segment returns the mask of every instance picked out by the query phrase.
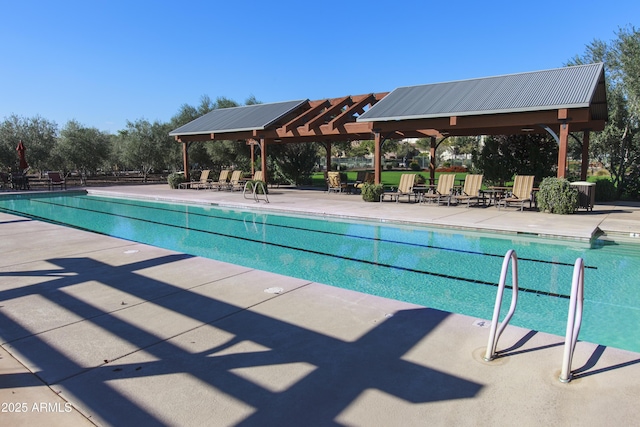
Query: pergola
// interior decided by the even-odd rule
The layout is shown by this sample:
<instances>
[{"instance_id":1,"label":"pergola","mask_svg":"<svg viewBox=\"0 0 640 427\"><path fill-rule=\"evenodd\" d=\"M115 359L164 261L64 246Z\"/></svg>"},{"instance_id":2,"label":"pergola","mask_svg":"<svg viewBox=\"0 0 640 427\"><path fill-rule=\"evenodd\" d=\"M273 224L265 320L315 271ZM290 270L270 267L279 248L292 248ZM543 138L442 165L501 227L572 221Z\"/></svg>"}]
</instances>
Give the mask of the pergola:
<instances>
[{"instance_id":1,"label":"pergola","mask_svg":"<svg viewBox=\"0 0 640 427\"><path fill-rule=\"evenodd\" d=\"M192 142L214 140L230 140L261 145L262 170L267 180L266 154L269 144L312 142L322 142L326 148L328 169L331 162L331 143L338 141L375 140L374 172L376 184L381 181L381 146L386 139L431 138L431 175L433 179L435 168L435 150L439 141L451 136L506 135L529 133L550 133L559 144L557 177L566 177L568 139L570 135L582 144L582 159L581 178L587 179L589 132L602 130L608 117L603 63L597 63L549 70L399 88L389 93L376 93L313 101L303 100L245 106L212 111L169 133L182 143L185 174L189 173L188 148Z\"/></svg>"}]
</instances>

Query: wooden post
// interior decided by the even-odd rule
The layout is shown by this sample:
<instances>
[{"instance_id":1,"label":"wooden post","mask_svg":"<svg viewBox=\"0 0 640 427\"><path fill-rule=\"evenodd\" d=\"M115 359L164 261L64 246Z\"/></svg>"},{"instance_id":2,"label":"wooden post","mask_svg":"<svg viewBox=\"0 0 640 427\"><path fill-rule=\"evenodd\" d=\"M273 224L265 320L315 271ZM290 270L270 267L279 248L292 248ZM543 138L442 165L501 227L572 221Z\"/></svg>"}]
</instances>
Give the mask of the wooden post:
<instances>
[{"instance_id":1,"label":"wooden post","mask_svg":"<svg viewBox=\"0 0 640 427\"><path fill-rule=\"evenodd\" d=\"M376 132L375 131L374 146L374 180L375 184L381 184L381 151L382 137L380 132Z\"/></svg>"},{"instance_id":2,"label":"wooden post","mask_svg":"<svg viewBox=\"0 0 640 427\"><path fill-rule=\"evenodd\" d=\"M250 146L251 167L251 176L253 177L255 173L255 168L254 161L255 163L254 145L253 141L247 141L247 142Z\"/></svg>"},{"instance_id":3,"label":"wooden post","mask_svg":"<svg viewBox=\"0 0 640 427\"><path fill-rule=\"evenodd\" d=\"M567 159L568 145L569 125L566 123L562 123L560 127L559 144L558 163L557 178L566 178L567 174Z\"/></svg>"},{"instance_id":4,"label":"wooden post","mask_svg":"<svg viewBox=\"0 0 640 427\"><path fill-rule=\"evenodd\" d=\"M434 137L430 137L430 164L429 168L430 172L430 183L432 186L435 182L436 157L436 138Z\"/></svg>"},{"instance_id":5,"label":"wooden post","mask_svg":"<svg viewBox=\"0 0 640 427\"><path fill-rule=\"evenodd\" d=\"M185 177L186 182L190 181L189 161L188 160L188 142L186 141L182 141L183 149L183 165Z\"/></svg>"},{"instance_id":6,"label":"wooden post","mask_svg":"<svg viewBox=\"0 0 640 427\"><path fill-rule=\"evenodd\" d=\"M589 163L589 147L590 131L586 129L583 133L582 153L581 176L581 180L586 182Z\"/></svg>"},{"instance_id":7,"label":"wooden post","mask_svg":"<svg viewBox=\"0 0 640 427\"><path fill-rule=\"evenodd\" d=\"M267 143L266 139L262 138L260 139L261 153L261 169L263 173L263 179L266 185L269 181L268 182L267 160Z\"/></svg>"},{"instance_id":8,"label":"wooden post","mask_svg":"<svg viewBox=\"0 0 640 427\"><path fill-rule=\"evenodd\" d=\"M331 169L331 155L332 145L331 141L325 141L324 145L326 150L326 169L327 173L332 170Z\"/></svg>"}]
</instances>

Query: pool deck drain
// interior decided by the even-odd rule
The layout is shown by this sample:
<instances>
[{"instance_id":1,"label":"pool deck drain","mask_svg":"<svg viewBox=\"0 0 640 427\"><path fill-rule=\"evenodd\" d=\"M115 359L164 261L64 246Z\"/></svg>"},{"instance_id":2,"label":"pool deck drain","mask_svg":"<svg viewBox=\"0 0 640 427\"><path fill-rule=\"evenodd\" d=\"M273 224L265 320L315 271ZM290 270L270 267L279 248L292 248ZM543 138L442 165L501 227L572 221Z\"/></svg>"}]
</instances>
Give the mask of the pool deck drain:
<instances>
[{"instance_id":1,"label":"pool deck drain","mask_svg":"<svg viewBox=\"0 0 640 427\"><path fill-rule=\"evenodd\" d=\"M640 393L640 354L583 342L577 344L573 366L578 372L569 385L558 382L565 338L512 327L507 328L498 345L506 354L492 362L482 361L488 337L487 320L467 317L140 244L0 213L0 343L0 424L5 425L387 425L631 425L640 415L637 398ZM471 224L499 223L503 232L525 232L554 223L551 234L581 240L598 228L607 233L640 233L638 206L597 206L592 212L563 217L532 212L365 203L357 196L316 194L274 189L267 209L320 212L329 215L423 223L471 228ZM257 205L238 194L166 189L164 185L99 189L104 194L123 194L234 206ZM277 294L264 291L281 288Z\"/></svg>"}]
</instances>

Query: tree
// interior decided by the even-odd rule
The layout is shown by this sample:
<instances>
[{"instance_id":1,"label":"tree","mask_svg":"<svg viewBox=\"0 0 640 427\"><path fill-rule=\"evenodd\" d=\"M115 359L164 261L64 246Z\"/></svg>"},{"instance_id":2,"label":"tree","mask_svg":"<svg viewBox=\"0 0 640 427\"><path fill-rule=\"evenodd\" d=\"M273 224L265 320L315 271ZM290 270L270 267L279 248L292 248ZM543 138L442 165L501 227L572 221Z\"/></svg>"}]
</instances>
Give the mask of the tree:
<instances>
[{"instance_id":1,"label":"tree","mask_svg":"<svg viewBox=\"0 0 640 427\"><path fill-rule=\"evenodd\" d=\"M407 141L403 141L398 143L396 151L396 155L398 159L406 159L407 165L413 157L420 153L417 149L415 145Z\"/></svg>"},{"instance_id":2,"label":"tree","mask_svg":"<svg viewBox=\"0 0 640 427\"><path fill-rule=\"evenodd\" d=\"M232 166L245 170L250 170L250 147L244 144L233 141L209 141L201 143L199 142L189 144L189 157L192 167L203 169L209 169L220 170L224 167L228 167ZM208 95L203 95L200 100L200 104L196 107L185 104L181 106L179 112L171 119L171 128L175 129L212 111L217 109L239 107L240 105L234 100L224 97L218 97L213 102ZM261 103L254 96L250 96L245 102L246 105L253 105Z\"/></svg>"},{"instance_id":3,"label":"tree","mask_svg":"<svg viewBox=\"0 0 640 427\"><path fill-rule=\"evenodd\" d=\"M164 170L167 166L167 157L166 153L174 149L177 145L168 134L170 130L170 125L157 122L151 123L145 119L140 119L135 122L127 121L127 126L125 130L119 131L118 137L120 140L127 164L135 168L139 168L146 182L149 173L155 169Z\"/></svg>"},{"instance_id":4,"label":"tree","mask_svg":"<svg viewBox=\"0 0 640 427\"><path fill-rule=\"evenodd\" d=\"M309 142L311 143L289 143L270 146L268 154L272 164L275 166L275 172L281 175L289 182L297 185L306 182L318 161L318 150L317 143Z\"/></svg>"},{"instance_id":5,"label":"tree","mask_svg":"<svg viewBox=\"0 0 640 427\"><path fill-rule=\"evenodd\" d=\"M25 118L15 115L11 115L0 124L0 163L7 168L17 168L18 158L15 149L21 140L26 147L26 152L27 160L31 168L39 170L48 169L48 165L51 159L51 154L57 143L57 137L58 129L56 123L45 119L39 116L31 118Z\"/></svg>"},{"instance_id":6,"label":"tree","mask_svg":"<svg viewBox=\"0 0 640 427\"><path fill-rule=\"evenodd\" d=\"M173 116L170 122L172 131L194 120L215 109L216 105L211 100L208 95L203 95L200 100L200 104L196 107L185 104L181 106L177 114ZM208 166L212 163L204 143L189 143L189 158L192 165L202 168ZM174 141L178 154L182 148L180 143ZM178 169L182 168L180 159L178 157Z\"/></svg>"},{"instance_id":7,"label":"tree","mask_svg":"<svg viewBox=\"0 0 640 427\"><path fill-rule=\"evenodd\" d=\"M494 136L486 138L485 143L480 153L474 156L474 162L482 173L487 181L502 184L506 181L510 181L514 175L534 175L538 181L547 176L554 175L554 170L557 166L557 159L558 149L557 144L551 136L545 135L512 135L508 136Z\"/></svg>"},{"instance_id":8,"label":"tree","mask_svg":"<svg viewBox=\"0 0 640 427\"><path fill-rule=\"evenodd\" d=\"M596 134L590 143L590 156L602 162L608 170L617 189L617 197L624 196L634 198L639 198L640 159L640 32L631 25L618 30L616 39L609 43L597 39L588 45L584 54L575 56L567 65L576 65L595 62L604 62L607 76L607 97L609 112L609 119L603 132Z\"/></svg>"},{"instance_id":9,"label":"tree","mask_svg":"<svg viewBox=\"0 0 640 427\"><path fill-rule=\"evenodd\" d=\"M60 132L60 137L53 156L59 162L58 167L66 171L75 170L80 171L83 182L88 172L93 174L107 161L110 151L110 136L100 131L96 128L88 128L83 126L75 120L70 120Z\"/></svg>"}]
</instances>

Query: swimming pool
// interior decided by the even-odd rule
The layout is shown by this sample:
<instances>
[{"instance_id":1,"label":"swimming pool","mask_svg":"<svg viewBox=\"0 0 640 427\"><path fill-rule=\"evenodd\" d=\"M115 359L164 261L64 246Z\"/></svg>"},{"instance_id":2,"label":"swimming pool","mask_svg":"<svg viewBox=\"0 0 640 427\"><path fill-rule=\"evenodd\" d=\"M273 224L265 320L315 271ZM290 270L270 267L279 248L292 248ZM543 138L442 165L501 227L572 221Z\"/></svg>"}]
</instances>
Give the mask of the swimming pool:
<instances>
[{"instance_id":1,"label":"swimming pool","mask_svg":"<svg viewBox=\"0 0 640 427\"><path fill-rule=\"evenodd\" d=\"M70 193L21 195L0 198L0 210L12 213L55 222L194 255L205 257L439 309L486 319L491 317L503 258L508 249L515 249L519 259L520 289L518 308L511 324L564 336L574 261L581 256L585 262L585 307L580 339L601 344L640 352L640 335L635 331L640 322L640 245L599 242L592 244L563 241L550 241L506 235L500 236L414 226L332 220L327 218L277 215L258 211L244 211L204 205L176 204L134 199L121 199ZM505 307L510 297L506 295Z\"/></svg>"}]
</instances>

